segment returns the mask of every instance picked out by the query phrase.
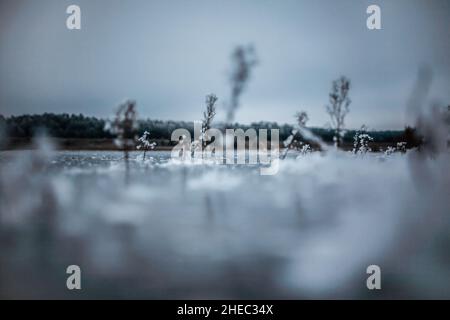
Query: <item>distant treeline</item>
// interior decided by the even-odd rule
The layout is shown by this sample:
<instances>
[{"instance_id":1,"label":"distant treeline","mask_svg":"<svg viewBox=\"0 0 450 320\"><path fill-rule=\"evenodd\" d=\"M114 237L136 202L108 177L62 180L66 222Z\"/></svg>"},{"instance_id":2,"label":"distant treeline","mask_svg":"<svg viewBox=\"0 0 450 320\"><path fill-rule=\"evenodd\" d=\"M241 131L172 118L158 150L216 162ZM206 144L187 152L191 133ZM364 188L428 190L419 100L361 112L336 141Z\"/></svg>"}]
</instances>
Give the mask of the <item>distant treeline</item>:
<instances>
[{"instance_id":1,"label":"distant treeline","mask_svg":"<svg viewBox=\"0 0 450 320\"><path fill-rule=\"evenodd\" d=\"M85 116L81 114L77 115L44 113L40 115L26 115L6 117L0 116L0 127L3 127L6 131L7 136L14 138L31 138L41 131L45 131L47 135L57 138L76 139L111 139L115 137L106 129L107 120L90 117ZM193 137L193 122L153 120L138 120L138 128L135 134L140 135L146 130L150 132L150 139L170 141L172 132L178 128L184 128L190 131ZM368 131L374 142L392 143L403 142L407 142L411 147L417 143L414 132L416 131L410 127L403 130ZM293 125L286 124L280 125L275 122L256 122L249 125L235 124L227 126L228 128L241 129L246 130L250 128L259 129L279 129L280 139L285 140L291 133L294 128ZM332 142L334 133L331 129L319 128L310 128L312 132L319 136L326 142ZM355 130L350 130L345 133L344 142L351 143L355 134ZM225 127L218 123L217 128Z\"/></svg>"}]
</instances>

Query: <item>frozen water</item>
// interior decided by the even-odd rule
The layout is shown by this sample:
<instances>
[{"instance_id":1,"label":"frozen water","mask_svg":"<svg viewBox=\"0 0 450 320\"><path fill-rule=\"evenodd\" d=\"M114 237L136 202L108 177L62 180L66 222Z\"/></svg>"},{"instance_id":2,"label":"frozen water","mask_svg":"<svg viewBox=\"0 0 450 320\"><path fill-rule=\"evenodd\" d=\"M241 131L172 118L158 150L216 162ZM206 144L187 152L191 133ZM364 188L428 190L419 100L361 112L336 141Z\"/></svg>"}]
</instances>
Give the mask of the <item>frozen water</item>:
<instances>
[{"instance_id":1,"label":"frozen water","mask_svg":"<svg viewBox=\"0 0 450 320\"><path fill-rule=\"evenodd\" d=\"M274 176L260 176L257 166L180 163L170 160L170 152L148 151L147 161L142 161L142 153L132 152L128 174L121 152L53 152L43 148L33 151L0 152L0 298L274 298L368 298L393 297L450 298L450 256L447 249L450 244L449 153L441 153L433 159L419 157L415 151L404 154L355 156L344 152L313 153L298 157L294 153L280 163L280 171ZM65 289L66 267L72 264L80 265L82 272L82 292L75 294ZM366 288L366 267L372 264L380 265L382 272L382 291L374 292Z\"/></svg>"}]
</instances>

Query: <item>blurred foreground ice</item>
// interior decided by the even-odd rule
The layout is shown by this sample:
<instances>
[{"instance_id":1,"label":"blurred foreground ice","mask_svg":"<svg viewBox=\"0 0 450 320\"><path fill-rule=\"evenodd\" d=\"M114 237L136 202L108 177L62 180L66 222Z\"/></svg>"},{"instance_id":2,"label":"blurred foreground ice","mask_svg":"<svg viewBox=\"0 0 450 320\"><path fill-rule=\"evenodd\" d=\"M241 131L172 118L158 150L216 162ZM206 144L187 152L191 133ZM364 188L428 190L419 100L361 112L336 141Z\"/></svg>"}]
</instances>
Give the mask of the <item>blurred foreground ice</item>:
<instances>
[{"instance_id":1,"label":"blurred foreground ice","mask_svg":"<svg viewBox=\"0 0 450 320\"><path fill-rule=\"evenodd\" d=\"M128 183L124 183L125 167L120 152L52 152L44 147L35 151L0 152L0 298L337 298L450 298L450 198L449 154L445 152L430 158L419 157L415 151L383 157L378 155L359 157L343 152L315 153L282 161L277 175L262 177L256 167L240 166L179 164L169 160L169 153L152 152L146 162L141 162L141 154L133 152ZM73 292L66 289L66 267L72 264L80 265L82 272L82 291ZM372 264L380 265L382 273L382 291L373 292L366 289L366 267Z\"/></svg>"}]
</instances>

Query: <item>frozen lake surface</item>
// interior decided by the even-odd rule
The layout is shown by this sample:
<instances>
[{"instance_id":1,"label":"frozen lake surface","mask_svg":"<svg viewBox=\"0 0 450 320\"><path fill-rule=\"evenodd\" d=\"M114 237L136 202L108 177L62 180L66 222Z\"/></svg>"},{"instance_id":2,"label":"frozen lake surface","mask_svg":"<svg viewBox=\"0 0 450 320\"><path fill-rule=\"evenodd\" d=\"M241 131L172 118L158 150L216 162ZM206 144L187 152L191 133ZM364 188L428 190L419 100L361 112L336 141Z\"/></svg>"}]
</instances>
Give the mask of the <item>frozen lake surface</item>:
<instances>
[{"instance_id":1,"label":"frozen lake surface","mask_svg":"<svg viewBox=\"0 0 450 320\"><path fill-rule=\"evenodd\" d=\"M169 152L148 152L146 161L142 161L142 153L132 152L128 175L121 152L53 152L44 145L40 150L0 152L0 298L252 298L450 298L450 246L449 154L440 154L433 159L421 157L414 152L392 155L372 154L357 156L344 152L314 153L281 161L279 172L272 176L262 176L256 166L239 166L172 161ZM66 266L79 265L82 271L82 291L74 293L66 289ZM380 265L382 273L382 290L376 292L366 289L366 267L373 264Z\"/></svg>"}]
</instances>

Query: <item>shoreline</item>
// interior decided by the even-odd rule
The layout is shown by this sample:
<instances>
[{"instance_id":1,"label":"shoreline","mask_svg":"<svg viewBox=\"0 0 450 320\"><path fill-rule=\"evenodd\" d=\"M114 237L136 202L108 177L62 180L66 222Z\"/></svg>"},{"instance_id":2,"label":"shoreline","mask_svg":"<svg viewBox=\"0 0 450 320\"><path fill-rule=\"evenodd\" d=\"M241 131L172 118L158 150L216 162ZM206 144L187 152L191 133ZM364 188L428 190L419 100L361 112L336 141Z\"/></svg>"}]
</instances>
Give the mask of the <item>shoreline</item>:
<instances>
[{"instance_id":1,"label":"shoreline","mask_svg":"<svg viewBox=\"0 0 450 320\"><path fill-rule=\"evenodd\" d=\"M49 138L49 142L53 143L55 150L62 151L123 151L116 147L113 139L76 139L54 138ZM29 138L10 138L4 145L0 147L0 151L29 150L34 150L38 147L33 143L33 139ZM154 140L157 144L154 150L149 150L146 152L159 151L171 151L176 144L171 145L172 142L168 140ZM385 150L390 146L395 147L395 143L389 142L372 142L370 145L374 152L380 151L380 149ZM353 143L345 142L340 149L348 151L353 149ZM282 145L282 141L280 141L280 150L286 149ZM131 151L140 151L132 149Z\"/></svg>"}]
</instances>

